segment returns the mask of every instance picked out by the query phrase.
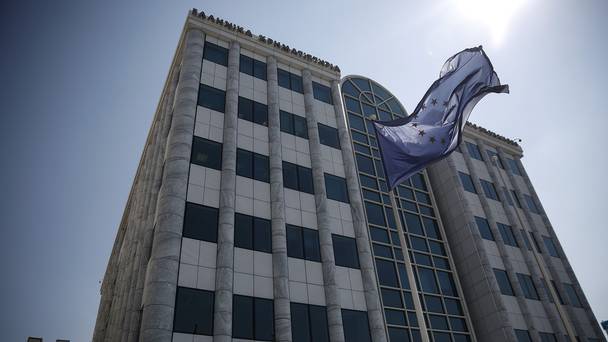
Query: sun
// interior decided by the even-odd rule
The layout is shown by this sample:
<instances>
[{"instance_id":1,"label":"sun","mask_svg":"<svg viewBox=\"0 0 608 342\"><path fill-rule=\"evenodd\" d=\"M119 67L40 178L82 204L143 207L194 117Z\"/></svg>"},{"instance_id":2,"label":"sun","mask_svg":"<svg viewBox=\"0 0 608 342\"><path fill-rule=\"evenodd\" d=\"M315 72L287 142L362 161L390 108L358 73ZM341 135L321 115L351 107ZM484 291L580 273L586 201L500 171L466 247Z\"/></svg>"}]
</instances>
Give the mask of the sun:
<instances>
[{"instance_id":1,"label":"sun","mask_svg":"<svg viewBox=\"0 0 608 342\"><path fill-rule=\"evenodd\" d=\"M523 6L526 0L453 0L463 16L471 20L476 21L484 25L491 31L492 39L495 44L500 45L507 32L508 26L515 13Z\"/></svg>"}]
</instances>

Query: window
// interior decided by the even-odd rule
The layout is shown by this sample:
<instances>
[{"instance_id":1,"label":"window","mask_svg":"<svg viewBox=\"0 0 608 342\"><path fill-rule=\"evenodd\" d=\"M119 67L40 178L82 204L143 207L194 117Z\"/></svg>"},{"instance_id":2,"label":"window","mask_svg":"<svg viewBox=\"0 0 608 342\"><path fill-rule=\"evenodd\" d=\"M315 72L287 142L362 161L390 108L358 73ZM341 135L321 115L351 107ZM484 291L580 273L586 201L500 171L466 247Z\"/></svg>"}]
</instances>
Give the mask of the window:
<instances>
[{"instance_id":1,"label":"window","mask_svg":"<svg viewBox=\"0 0 608 342\"><path fill-rule=\"evenodd\" d=\"M318 126L319 135L321 144L338 149L340 149L340 146L338 130L335 128L325 125L319 123Z\"/></svg>"},{"instance_id":2,"label":"window","mask_svg":"<svg viewBox=\"0 0 608 342\"><path fill-rule=\"evenodd\" d=\"M355 239L344 236L332 234L333 243L335 263L337 266L341 266L358 269L359 267L358 252Z\"/></svg>"},{"instance_id":3,"label":"window","mask_svg":"<svg viewBox=\"0 0 608 342\"><path fill-rule=\"evenodd\" d=\"M505 187L504 190L504 194L508 204L511 206L514 206L514 203L512 198L509 192Z\"/></svg>"},{"instance_id":4,"label":"window","mask_svg":"<svg viewBox=\"0 0 608 342\"><path fill-rule=\"evenodd\" d=\"M382 206L366 201L365 202L365 207L367 215L368 221L369 223L381 226L386 226L384 212Z\"/></svg>"},{"instance_id":5,"label":"window","mask_svg":"<svg viewBox=\"0 0 608 342\"><path fill-rule=\"evenodd\" d=\"M540 211L536 205L535 201L533 199L530 195L524 194L523 196L529 210L534 213L539 214L540 214Z\"/></svg>"},{"instance_id":6,"label":"window","mask_svg":"<svg viewBox=\"0 0 608 342\"><path fill-rule=\"evenodd\" d=\"M421 222L419 216L414 214L409 213L405 213L405 221L406 225L405 225L408 232L411 233L420 235L424 235L424 234Z\"/></svg>"},{"instance_id":7,"label":"window","mask_svg":"<svg viewBox=\"0 0 608 342\"><path fill-rule=\"evenodd\" d=\"M233 337L254 340L272 341L274 336L273 316L273 301L269 299L258 298L238 295L233 295Z\"/></svg>"},{"instance_id":8,"label":"window","mask_svg":"<svg viewBox=\"0 0 608 342\"><path fill-rule=\"evenodd\" d=\"M329 337L328 326L327 321L326 308L322 306L302 304L290 302L291 314L292 336L292 342L329 342Z\"/></svg>"},{"instance_id":9,"label":"window","mask_svg":"<svg viewBox=\"0 0 608 342\"><path fill-rule=\"evenodd\" d=\"M243 97L239 97L238 102L238 117L244 120L256 123L264 126L268 126L268 109L267 105L248 99Z\"/></svg>"},{"instance_id":10,"label":"window","mask_svg":"<svg viewBox=\"0 0 608 342\"><path fill-rule=\"evenodd\" d=\"M294 190L299 191L305 192L310 194L314 194L314 190L312 176L312 170L309 168L283 161L282 163L283 169L283 179L284 187Z\"/></svg>"},{"instance_id":11,"label":"window","mask_svg":"<svg viewBox=\"0 0 608 342\"><path fill-rule=\"evenodd\" d=\"M342 315L343 327L345 338L345 342L371 342L371 338L368 323L367 312L363 311L358 311L352 310L342 309Z\"/></svg>"},{"instance_id":12,"label":"window","mask_svg":"<svg viewBox=\"0 0 608 342\"><path fill-rule=\"evenodd\" d=\"M562 296L561 295L559 291L555 282L556 281L551 280L551 284L557 296L560 303L560 304L564 305L565 303Z\"/></svg>"},{"instance_id":13,"label":"window","mask_svg":"<svg viewBox=\"0 0 608 342\"><path fill-rule=\"evenodd\" d=\"M313 87L313 94L314 98L318 100L329 104L333 104L330 87L323 85L313 81L312 83Z\"/></svg>"},{"instance_id":14,"label":"window","mask_svg":"<svg viewBox=\"0 0 608 342\"><path fill-rule=\"evenodd\" d=\"M429 293L439 293L439 289L435 278L434 273L431 269L421 267L417 267L418 271L419 280L422 291Z\"/></svg>"},{"instance_id":15,"label":"window","mask_svg":"<svg viewBox=\"0 0 608 342\"><path fill-rule=\"evenodd\" d=\"M456 287L451 273L442 271L437 271L437 275L439 280L441 291L443 295L453 296L457 296Z\"/></svg>"},{"instance_id":16,"label":"window","mask_svg":"<svg viewBox=\"0 0 608 342\"><path fill-rule=\"evenodd\" d=\"M228 64L228 49L212 43L206 41L204 47L203 55L203 59L225 66L229 65Z\"/></svg>"},{"instance_id":17,"label":"window","mask_svg":"<svg viewBox=\"0 0 608 342\"><path fill-rule=\"evenodd\" d=\"M520 202L516 192L513 190L511 190L511 193L514 200L518 208L522 209L522 207L521 202Z\"/></svg>"},{"instance_id":18,"label":"window","mask_svg":"<svg viewBox=\"0 0 608 342\"><path fill-rule=\"evenodd\" d=\"M532 233L530 233L530 235L538 253L542 253L542 251L538 242L534 234Z\"/></svg>"},{"instance_id":19,"label":"window","mask_svg":"<svg viewBox=\"0 0 608 342\"><path fill-rule=\"evenodd\" d=\"M514 294L512 286L507 274L506 271L498 269L492 269L494 270L494 274L500 289L501 293L504 295L514 296Z\"/></svg>"},{"instance_id":20,"label":"window","mask_svg":"<svg viewBox=\"0 0 608 342\"><path fill-rule=\"evenodd\" d=\"M518 164L515 160L510 158L506 158L507 163L509 167L509 168L514 175L518 175L521 176L522 174L520 169L519 168Z\"/></svg>"},{"instance_id":21,"label":"window","mask_svg":"<svg viewBox=\"0 0 608 342\"><path fill-rule=\"evenodd\" d=\"M487 240L491 240L494 241L494 238L488 222L485 218L483 218L475 216L476 223L480 232L482 238Z\"/></svg>"},{"instance_id":22,"label":"window","mask_svg":"<svg viewBox=\"0 0 608 342\"><path fill-rule=\"evenodd\" d=\"M268 156L263 155L245 150L241 149L237 149L237 157L236 174L240 176L249 178L268 183L269 181L269 160Z\"/></svg>"},{"instance_id":23,"label":"window","mask_svg":"<svg viewBox=\"0 0 608 342\"><path fill-rule=\"evenodd\" d=\"M222 144L217 142L194 136L192 147L191 158L191 163L201 166L210 168L218 170L221 170L222 164Z\"/></svg>"},{"instance_id":24,"label":"window","mask_svg":"<svg viewBox=\"0 0 608 342\"><path fill-rule=\"evenodd\" d=\"M396 272L394 262L385 260L377 258L375 259L378 276L380 285L395 287L399 287L399 283Z\"/></svg>"},{"instance_id":25,"label":"window","mask_svg":"<svg viewBox=\"0 0 608 342\"><path fill-rule=\"evenodd\" d=\"M280 119L281 131L287 133L306 139L308 139L308 132L306 118L286 112L281 110L280 113Z\"/></svg>"},{"instance_id":26,"label":"window","mask_svg":"<svg viewBox=\"0 0 608 342\"><path fill-rule=\"evenodd\" d=\"M376 173L374 168L374 164L372 158L357 153L356 155L356 159L358 170L361 172L373 175L377 174Z\"/></svg>"},{"instance_id":27,"label":"window","mask_svg":"<svg viewBox=\"0 0 608 342\"><path fill-rule=\"evenodd\" d=\"M544 243L549 254L550 255L554 257L559 257L559 254L552 238L546 236L542 236Z\"/></svg>"},{"instance_id":28,"label":"window","mask_svg":"<svg viewBox=\"0 0 608 342\"><path fill-rule=\"evenodd\" d=\"M467 141L465 141L466 146L469 153L471 157L478 160L483 161L483 158L479 149L477 145Z\"/></svg>"},{"instance_id":29,"label":"window","mask_svg":"<svg viewBox=\"0 0 608 342\"><path fill-rule=\"evenodd\" d=\"M565 283L563 283L564 288L567 296L571 305L577 307L583 307L575 289L573 285Z\"/></svg>"},{"instance_id":30,"label":"window","mask_svg":"<svg viewBox=\"0 0 608 342\"><path fill-rule=\"evenodd\" d=\"M302 77L281 69L278 69L278 86L303 94L303 86Z\"/></svg>"},{"instance_id":31,"label":"window","mask_svg":"<svg viewBox=\"0 0 608 342\"><path fill-rule=\"evenodd\" d=\"M487 150L487 153L492 164L496 164L495 163L492 157L496 156L497 160L497 166L498 166L503 169L504 169L504 166L500 157L496 152L489 150Z\"/></svg>"},{"instance_id":32,"label":"window","mask_svg":"<svg viewBox=\"0 0 608 342\"><path fill-rule=\"evenodd\" d=\"M385 288L381 288L381 292L382 300L384 306L400 308L403 308L403 305L400 293L399 291Z\"/></svg>"},{"instance_id":33,"label":"window","mask_svg":"<svg viewBox=\"0 0 608 342\"><path fill-rule=\"evenodd\" d=\"M196 289L182 287L178 287L176 297L174 322L173 327L174 331L182 333L213 336L213 330L214 292Z\"/></svg>"},{"instance_id":34,"label":"window","mask_svg":"<svg viewBox=\"0 0 608 342\"><path fill-rule=\"evenodd\" d=\"M527 330L514 329L516 337L518 342L532 342L532 340Z\"/></svg>"},{"instance_id":35,"label":"window","mask_svg":"<svg viewBox=\"0 0 608 342\"><path fill-rule=\"evenodd\" d=\"M269 253L272 253L272 249L271 242L272 238L271 227L271 221L265 219L238 213L236 213L234 226L235 230L234 237L235 246L237 247Z\"/></svg>"},{"instance_id":36,"label":"window","mask_svg":"<svg viewBox=\"0 0 608 342\"><path fill-rule=\"evenodd\" d=\"M186 202L184 218L183 237L212 242L217 242L218 218L219 209L188 202Z\"/></svg>"},{"instance_id":37,"label":"window","mask_svg":"<svg viewBox=\"0 0 608 342\"><path fill-rule=\"evenodd\" d=\"M541 342L557 342L556 336L553 333L539 332L539 334Z\"/></svg>"},{"instance_id":38,"label":"window","mask_svg":"<svg viewBox=\"0 0 608 342\"><path fill-rule=\"evenodd\" d=\"M290 225L286 225L287 235L287 252L289 257L291 257L313 261L321 261L318 233L316 230Z\"/></svg>"},{"instance_id":39,"label":"window","mask_svg":"<svg viewBox=\"0 0 608 342\"><path fill-rule=\"evenodd\" d=\"M532 251L532 247L526 231L522 229L521 228L521 233L525 244L528 250Z\"/></svg>"},{"instance_id":40,"label":"window","mask_svg":"<svg viewBox=\"0 0 608 342\"><path fill-rule=\"evenodd\" d=\"M253 76L262 80L267 80L267 68L266 63L250 57L240 54L240 62L239 66L240 72Z\"/></svg>"},{"instance_id":41,"label":"window","mask_svg":"<svg viewBox=\"0 0 608 342\"><path fill-rule=\"evenodd\" d=\"M349 203L348 191L347 190L346 179L333 175L325 173L325 183L327 195L327 198L330 199L343 202L345 203Z\"/></svg>"},{"instance_id":42,"label":"window","mask_svg":"<svg viewBox=\"0 0 608 342\"><path fill-rule=\"evenodd\" d=\"M470 175L465 173L459 172L458 171L460 179L464 189L469 192L477 194L474 184Z\"/></svg>"},{"instance_id":43,"label":"window","mask_svg":"<svg viewBox=\"0 0 608 342\"><path fill-rule=\"evenodd\" d=\"M507 225L501 223L497 223L498 228L502 238L505 245L509 245L515 247L519 247L511 227Z\"/></svg>"},{"instance_id":44,"label":"window","mask_svg":"<svg viewBox=\"0 0 608 342\"><path fill-rule=\"evenodd\" d=\"M480 179L480 183L484 191L486 197L494 200L499 201L498 195L496 191L496 189L493 183L482 179Z\"/></svg>"},{"instance_id":45,"label":"window","mask_svg":"<svg viewBox=\"0 0 608 342\"><path fill-rule=\"evenodd\" d=\"M523 293L526 298L535 300L539 300L539 297L535 286L533 282L531 277L528 275L517 273L517 277L521 288Z\"/></svg>"},{"instance_id":46,"label":"window","mask_svg":"<svg viewBox=\"0 0 608 342\"><path fill-rule=\"evenodd\" d=\"M464 315L461 304L460 304L459 300L456 299L444 298L444 301L448 314L455 315L464 316Z\"/></svg>"},{"instance_id":47,"label":"window","mask_svg":"<svg viewBox=\"0 0 608 342\"><path fill-rule=\"evenodd\" d=\"M424 295L424 300L426 307L427 311L431 312L440 313L444 313L441 298L436 296Z\"/></svg>"},{"instance_id":48,"label":"window","mask_svg":"<svg viewBox=\"0 0 608 342\"><path fill-rule=\"evenodd\" d=\"M202 84L200 84L199 87L198 97L197 104L200 106L224 113L225 109L225 91Z\"/></svg>"},{"instance_id":49,"label":"window","mask_svg":"<svg viewBox=\"0 0 608 342\"><path fill-rule=\"evenodd\" d=\"M388 327L388 331L389 339L390 342L410 342L410 339L408 334L407 329L398 328L394 327Z\"/></svg>"}]
</instances>

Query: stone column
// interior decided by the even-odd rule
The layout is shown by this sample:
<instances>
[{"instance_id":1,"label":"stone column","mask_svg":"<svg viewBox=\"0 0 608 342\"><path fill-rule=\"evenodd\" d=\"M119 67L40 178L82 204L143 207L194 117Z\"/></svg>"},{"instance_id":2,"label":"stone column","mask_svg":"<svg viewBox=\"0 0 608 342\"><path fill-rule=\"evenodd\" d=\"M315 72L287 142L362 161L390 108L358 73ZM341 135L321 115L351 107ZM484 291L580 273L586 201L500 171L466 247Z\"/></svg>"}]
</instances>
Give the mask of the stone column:
<instances>
[{"instance_id":1,"label":"stone column","mask_svg":"<svg viewBox=\"0 0 608 342\"><path fill-rule=\"evenodd\" d=\"M216 280L215 287L214 322L214 342L230 342L232 338L232 314L234 259L234 226L235 204L237 135L238 113L238 93L240 46L237 41L232 41L230 45L228 60L226 95L226 103L225 107L222 158L222 172L220 184L219 223L218 231Z\"/></svg>"},{"instance_id":2,"label":"stone column","mask_svg":"<svg viewBox=\"0 0 608 342\"><path fill-rule=\"evenodd\" d=\"M335 277L336 270L329 216L327 206L327 200L322 160L320 140L315 110L311 74L310 70L306 69L302 71L304 94L305 110L308 129L309 143L315 198L321 255L328 324L329 333L331 342L344 342L344 335L339 295Z\"/></svg>"},{"instance_id":3,"label":"stone column","mask_svg":"<svg viewBox=\"0 0 608 342\"><path fill-rule=\"evenodd\" d=\"M275 340L281 342L292 342L290 307L289 276L286 235L283 180L282 167L282 156L279 101L277 62L275 56L268 56L267 61L267 79L269 136L270 186L272 238L273 282Z\"/></svg>"},{"instance_id":4,"label":"stone column","mask_svg":"<svg viewBox=\"0 0 608 342\"><path fill-rule=\"evenodd\" d=\"M540 337L538 334L538 329L534 326L527 303L521 288L518 284L518 279L510 258L509 257L502 237L497 226L496 218L489 204L485 192L480 191L478 196L495 241L501 259L504 265L520 310L522 314L528 330L533 341L540 341ZM463 153L464 160L477 190L482 188L479 176L475 169L475 164L468 153ZM485 157L485 165L490 173L492 170L492 165ZM483 152L487 150L481 141L477 140L476 142ZM495 179L493 179L494 184L498 184Z\"/></svg>"},{"instance_id":5,"label":"stone column","mask_svg":"<svg viewBox=\"0 0 608 342\"><path fill-rule=\"evenodd\" d=\"M383 342L387 341L387 337L379 293L376 280L375 270L373 257L371 251L370 243L360 187L348 126L346 122L346 115L342 103L339 81L335 80L331 83L332 97L337 124L345 172L345 176L348 190L359 257L369 322L373 342Z\"/></svg>"},{"instance_id":6,"label":"stone column","mask_svg":"<svg viewBox=\"0 0 608 342\"><path fill-rule=\"evenodd\" d=\"M171 341L173 324L175 299L183 223L192 140L201 69L203 46L202 31L195 29L189 29L185 36L183 59L176 95L176 103L167 141L162 182L158 198L154 236L150 259L148 264L143 295L143 310L141 324L140 341Z\"/></svg>"}]
</instances>

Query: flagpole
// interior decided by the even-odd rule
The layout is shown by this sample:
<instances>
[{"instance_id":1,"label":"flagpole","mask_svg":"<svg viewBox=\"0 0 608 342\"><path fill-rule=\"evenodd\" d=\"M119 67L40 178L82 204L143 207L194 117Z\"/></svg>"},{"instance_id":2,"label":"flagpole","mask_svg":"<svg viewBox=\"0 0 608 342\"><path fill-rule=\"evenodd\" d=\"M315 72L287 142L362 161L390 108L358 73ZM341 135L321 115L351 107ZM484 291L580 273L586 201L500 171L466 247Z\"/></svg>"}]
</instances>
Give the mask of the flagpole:
<instances>
[{"instance_id":1,"label":"flagpole","mask_svg":"<svg viewBox=\"0 0 608 342\"><path fill-rule=\"evenodd\" d=\"M408 277L408 281L415 308L418 325L421 334L422 342L430 342L421 304L413 269L410 258L400 217L396 201L394 194L394 190L389 190L389 195L392 209L397 228L399 238L404 258L406 271Z\"/></svg>"},{"instance_id":2,"label":"flagpole","mask_svg":"<svg viewBox=\"0 0 608 342\"><path fill-rule=\"evenodd\" d=\"M545 282L544 286L548 288L551 295L554 299L554 303L571 342L577 342L575 332L567 315L563 307L559 301L559 297L556 292L555 288L549 284L550 280L550 276L543 261L535 249L536 248L531 248L532 253L534 256ZM497 170L502 184L501 185L505 192L507 191L506 183L500 169ZM514 207L514 210L518 219L520 227L525 231L522 219L518 209ZM492 160L496 166L498 164L498 156L492 156Z\"/></svg>"}]
</instances>

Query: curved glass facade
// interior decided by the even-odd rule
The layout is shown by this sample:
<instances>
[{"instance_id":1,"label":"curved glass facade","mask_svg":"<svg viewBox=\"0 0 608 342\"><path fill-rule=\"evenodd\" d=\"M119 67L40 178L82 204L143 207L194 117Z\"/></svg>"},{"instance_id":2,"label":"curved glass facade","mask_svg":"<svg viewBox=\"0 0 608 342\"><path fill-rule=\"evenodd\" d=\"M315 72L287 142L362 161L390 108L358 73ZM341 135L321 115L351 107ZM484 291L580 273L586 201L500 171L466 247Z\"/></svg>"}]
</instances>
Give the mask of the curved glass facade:
<instances>
[{"instance_id":1,"label":"curved glass facade","mask_svg":"<svg viewBox=\"0 0 608 342\"><path fill-rule=\"evenodd\" d=\"M359 76L347 76L342 79L341 89L361 186L377 273L377 278L389 337L391 341L421 341L410 282L407 276L404 257L384 176L372 120L391 120L408 115L396 97L375 81ZM399 213L404 229L407 248L414 272L416 285L420 298L430 340L435 342L452 341L472 341L470 321L446 243L443 228L437 216L437 210L425 170L398 186L395 192Z\"/></svg>"}]
</instances>

